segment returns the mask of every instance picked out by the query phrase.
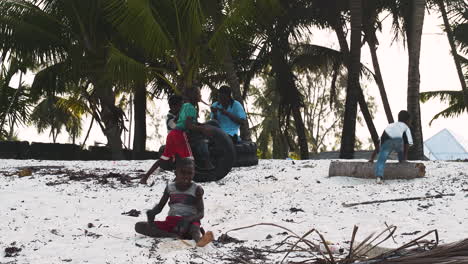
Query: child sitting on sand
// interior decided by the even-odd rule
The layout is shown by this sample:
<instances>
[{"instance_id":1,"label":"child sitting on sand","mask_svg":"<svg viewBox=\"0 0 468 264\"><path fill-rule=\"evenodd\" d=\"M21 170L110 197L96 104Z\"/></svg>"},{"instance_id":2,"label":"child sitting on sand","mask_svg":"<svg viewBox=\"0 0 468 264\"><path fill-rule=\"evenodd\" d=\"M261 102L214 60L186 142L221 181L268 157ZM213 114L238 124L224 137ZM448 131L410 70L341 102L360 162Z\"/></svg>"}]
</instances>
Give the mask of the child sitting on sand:
<instances>
[{"instance_id":1,"label":"child sitting on sand","mask_svg":"<svg viewBox=\"0 0 468 264\"><path fill-rule=\"evenodd\" d=\"M155 205L153 209L147 211L147 222L138 222L135 226L135 232L152 237L169 237L195 240L197 246L202 247L214 240L213 234L210 230L203 235L200 226L200 221L204 216L204 208L203 197L204 191L202 187L192 181L195 171L194 161L189 158L177 158L175 174L176 176L174 182L169 183L165 189L159 203ZM162 211L168 201L169 209L168 215L164 221L154 221L156 215Z\"/></svg>"}]
</instances>

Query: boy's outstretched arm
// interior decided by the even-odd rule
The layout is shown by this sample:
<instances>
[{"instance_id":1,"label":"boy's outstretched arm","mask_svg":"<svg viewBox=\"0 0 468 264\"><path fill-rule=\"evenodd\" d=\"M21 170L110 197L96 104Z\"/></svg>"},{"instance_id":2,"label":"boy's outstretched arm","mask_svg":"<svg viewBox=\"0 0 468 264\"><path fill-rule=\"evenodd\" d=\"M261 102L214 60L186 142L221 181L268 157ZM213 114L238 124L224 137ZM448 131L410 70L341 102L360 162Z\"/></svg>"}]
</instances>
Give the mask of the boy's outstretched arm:
<instances>
[{"instance_id":1,"label":"boy's outstretched arm","mask_svg":"<svg viewBox=\"0 0 468 264\"><path fill-rule=\"evenodd\" d=\"M148 222L152 223L153 222L156 215L160 213L168 201L169 199L169 195L167 187L166 187L164 191L163 195L158 203L151 209L146 212L147 216Z\"/></svg>"}]
</instances>

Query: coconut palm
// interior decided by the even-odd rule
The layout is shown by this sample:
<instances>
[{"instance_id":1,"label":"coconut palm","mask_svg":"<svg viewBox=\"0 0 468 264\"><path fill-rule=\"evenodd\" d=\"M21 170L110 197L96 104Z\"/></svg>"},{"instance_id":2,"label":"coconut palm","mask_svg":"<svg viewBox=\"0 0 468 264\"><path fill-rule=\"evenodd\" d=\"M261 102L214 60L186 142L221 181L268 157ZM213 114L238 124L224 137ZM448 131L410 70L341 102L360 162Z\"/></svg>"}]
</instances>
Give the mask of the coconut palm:
<instances>
[{"instance_id":1,"label":"coconut palm","mask_svg":"<svg viewBox=\"0 0 468 264\"><path fill-rule=\"evenodd\" d=\"M0 23L0 49L4 52L10 52L22 60L30 59L43 68L48 69L49 77L45 77L49 84L88 82L92 87L93 91L87 99L91 101L103 124L103 133L107 137L109 146L113 149L113 158L122 158L122 142L120 136L123 129L123 112L116 104L115 99L117 91L113 84L112 75L107 64L110 59L117 54L115 47L112 43L112 32L103 19L101 1L81 0L34 0L30 1L20 0L5 0L0 3L1 18ZM33 84L33 87L50 88ZM64 88L55 85L58 91Z\"/></svg>"},{"instance_id":2,"label":"coconut palm","mask_svg":"<svg viewBox=\"0 0 468 264\"><path fill-rule=\"evenodd\" d=\"M22 81L22 76L26 69L26 64L19 61L14 57L10 57L9 63L8 65L2 64L0 70L0 139L12 139L14 136L14 128L18 125L26 124L31 110L32 102L30 98L29 89ZM12 79L19 71L20 73L18 88L14 88L9 85Z\"/></svg>"},{"instance_id":3,"label":"coconut palm","mask_svg":"<svg viewBox=\"0 0 468 264\"><path fill-rule=\"evenodd\" d=\"M344 122L340 152L340 158L353 158L354 154L355 140L355 133L357 113L357 103L359 95L359 72L361 40L362 14L362 0L350 0L351 26L351 38L350 53L348 65L348 82L346 94L346 98L344 118Z\"/></svg>"},{"instance_id":4,"label":"coconut palm","mask_svg":"<svg viewBox=\"0 0 468 264\"><path fill-rule=\"evenodd\" d=\"M378 17L383 10L385 6L375 1L365 1L363 11L363 24L364 40L367 42L371 56L375 77L375 81L379 89L379 92L382 100L382 104L387 118L388 123L393 123L394 119L388 99L380 67L379 60L377 54L378 40L376 35L376 31L381 29L381 22Z\"/></svg>"},{"instance_id":5,"label":"coconut palm","mask_svg":"<svg viewBox=\"0 0 468 264\"><path fill-rule=\"evenodd\" d=\"M447 4L447 9L444 1L438 0L436 2L444 22L444 26L451 49L461 86L463 94L465 106L468 107L468 89L466 83L466 78L463 72L462 62L467 60L460 56L457 51L456 39L460 47L465 48L468 44L468 38L466 37L468 34L468 3L464 2L455 1L449 1ZM452 29L451 21L450 23L449 19L449 14L453 19L453 23L455 27L455 35ZM466 49L464 49L464 50L466 54Z\"/></svg>"},{"instance_id":6,"label":"coconut palm","mask_svg":"<svg viewBox=\"0 0 468 264\"><path fill-rule=\"evenodd\" d=\"M70 104L67 99L51 96L41 100L35 107L32 112L30 118L30 122L36 126L38 132L41 133L48 129L50 130L50 135L55 143L58 135L59 135L64 127L72 139L73 144L77 136L80 136L82 130L81 115L71 110L74 108L63 107Z\"/></svg>"},{"instance_id":7,"label":"coconut palm","mask_svg":"<svg viewBox=\"0 0 468 264\"><path fill-rule=\"evenodd\" d=\"M423 138L421 120L421 116L419 99L420 85L420 76L419 67L422 31L424 22L424 16L426 4L426 0L415 0L411 2L411 16L406 18L410 21L407 22L408 26L406 32L408 44L408 53L409 57L408 74L407 108L412 118L411 126L413 135L414 144L409 153L409 159L416 160L421 160L424 158L423 143Z\"/></svg>"},{"instance_id":8,"label":"coconut palm","mask_svg":"<svg viewBox=\"0 0 468 264\"><path fill-rule=\"evenodd\" d=\"M435 115L434 115L429 124L431 125L433 121L439 118L443 117L445 118L456 117L468 111L468 107L464 103L464 97L462 91L452 91L449 90L445 91L434 91L424 92L420 93L420 99L423 104L431 99L435 99L437 98L441 101L446 102L450 105L448 107Z\"/></svg>"}]
</instances>

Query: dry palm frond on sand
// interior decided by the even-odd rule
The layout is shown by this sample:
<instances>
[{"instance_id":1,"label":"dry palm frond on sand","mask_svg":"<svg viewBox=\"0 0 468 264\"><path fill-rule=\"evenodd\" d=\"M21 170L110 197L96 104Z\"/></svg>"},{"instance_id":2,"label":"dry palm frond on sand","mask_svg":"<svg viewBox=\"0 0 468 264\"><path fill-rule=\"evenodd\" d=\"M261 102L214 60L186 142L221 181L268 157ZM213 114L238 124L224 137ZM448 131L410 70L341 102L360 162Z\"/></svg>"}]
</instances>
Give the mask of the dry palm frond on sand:
<instances>
[{"instance_id":1,"label":"dry palm frond on sand","mask_svg":"<svg viewBox=\"0 0 468 264\"><path fill-rule=\"evenodd\" d=\"M389 264L393 263L398 264L417 264L430 263L437 264L468 263L468 239L444 245L439 245L439 239L437 230L432 230L395 249L382 247L380 245L389 239L393 237L397 227L391 225L379 232L372 233L363 240L359 242L355 241L358 227L354 227L351 239L349 243L349 248L337 250L335 246L331 245L320 232L315 229L310 230L301 236L289 229L279 225L271 223L261 223L233 229L222 235L228 237L228 233L251 228L258 226L272 226L285 230L289 235L273 248L256 248L252 250L258 253L266 253L264 254L252 254L248 256L244 255L235 257L233 254L225 254L232 263L245 263L249 264L258 263L268 263L267 256L276 255L276 259L281 258L281 262L275 261L271 261L271 263L286 263L290 264L297 263L336 264L365 264L382 263ZM434 234L434 239L427 239ZM315 240L312 240L311 236L316 236ZM297 261L297 257L301 257L301 261Z\"/></svg>"}]
</instances>

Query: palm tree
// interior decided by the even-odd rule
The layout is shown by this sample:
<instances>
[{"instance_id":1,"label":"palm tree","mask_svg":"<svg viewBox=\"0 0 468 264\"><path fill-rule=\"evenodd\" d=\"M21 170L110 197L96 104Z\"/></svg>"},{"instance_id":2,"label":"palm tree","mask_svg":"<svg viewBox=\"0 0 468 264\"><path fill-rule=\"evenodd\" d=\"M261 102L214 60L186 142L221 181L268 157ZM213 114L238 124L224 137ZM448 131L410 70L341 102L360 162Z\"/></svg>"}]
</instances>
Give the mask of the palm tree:
<instances>
[{"instance_id":1,"label":"palm tree","mask_svg":"<svg viewBox=\"0 0 468 264\"><path fill-rule=\"evenodd\" d=\"M72 112L74 108L64 107L70 105L70 102L66 99L53 96L50 96L43 99L36 105L31 114L30 118L30 122L35 125L39 133L43 133L46 129L50 129L50 135L55 143L59 134L61 133L62 127L64 127L71 137L73 144L77 136L80 136L82 130L81 119L81 113Z\"/></svg>"},{"instance_id":2,"label":"palm tree","mask_svg":"<svg viewBox=\"0 0 468 264\"><path fill-rule=\"evenodd\" d=\"M424 158L423 145L423 138L421 122L421 116L419 99L420 87L420 76L419 67L422 31L424 22L424 17L426 0L415 0L411 2L411 8L412 12L410 17L406 17L408 26L406 31L408 44L409 65L408 66L408 75L407 108L412 118L411 126L411 130L413 134L414 145L409 152L409 159L414 160L421 160Z\"/></svg>"},{"instance_id":3,"label":"palm tree","mask_svg":"<svg viewBox=\"0 0 468 264\"><path fill-rule=\"evenodd\" d=\"M288 157L288 152L293 148L288 144L294 142L291 138L287 138L287 135L291 135L291 133L285 133L278 118L279 114L280 97L275 86L276 84L275 79L265 74L262 76L265 83L264 88L261 89L254 87L250 90L254 99L254 107L260 110L260 113L248 113L254 119L259 118L261 121L256 125L252 129L254 133L260 154L260 158L266 159L270 158L277 159L284 159ZM286 120L291 126L292 126L290 120Z\"/></svg>"},{"instance_id":4,"label":"palm tree","mask_svg":"<svg viewBox=\"0 0 468 264\"><path fill-rule=\"evenodd\" d=\"M359 95L359 78L361 38L362 14L362 0L350 0L351 22L351 43L349 60L348 65L348 82L346 94L344 121L340 152L340 158L353 158L354 154L355 140L355 134L357 111L357 103Z\"/></svg>"},{"instance_id":5,"label":"palm tree","mask_svg":"<svg viewBox=\"0 0 468 264\"><path fill-rule=\"evenodd\" d=\"M4 52L10 52L22 59L33 59L35 63L49 69L51 74L50 82L56 82L68 83L89 82L93 88L93 92L87 95L87 99L92 100L95 107L95 112L100 114L103 126L103 131L112 150L114 158L123 158L122 149L122 142L120 136L123 129L123 111L114 103L117 91L113 85L112 76L106 65L112 55L116 53L111 41L112 35L110 29L103 19L101 1L88 0L84 1L72 0L57 1L53 0L34 0L30 1L22 0L5 0L0 3L0 8L2 15L0 30L0 49Z\"/></svg>"},{"instance_id":6,"label":"palm tree","mask_svg":"<svg viewBox=\"0 0 468 264\"><path fill-rule=\"evenodd\" d=\"M15 57L10 57L8 68L6 65L2 64L0 70L0 139L12 139L14 136L14 129L17 124L26 124L31 110L32 102L30 98L29 89L22 81L22 75L26 70L27 65L31 64L18 61ZM14 75L19 72L20 72L19 84L17 89L9 86L9 85Z\"/></svg>"},{"instance_id":7,"label":"palm tree","mask_svg":"<svg viewBox=\"0 0 468 264\"><path fill-rule=\"evenodd\" d=\"M462 91L431 91L425 92L420 93L420 99L423 104L431 99L439 98L442 101L446 101L449 105L448 107L435 115L431 120L429 124L430 125L437 119L443 117L445 118L456 117L460 115L465 112L468 112L468 107L464 103L464 96Z\"/></svg>"},{"instance_id":8,"label":"palm tree","mask_svg":"<svg viewBox=\"0 0 468 264\"><path fill-rule=\"evenodd\" d=\"M451 51L457 71L464 99L464 102L467 108L468 106L468 89L466 83L465 77L463 73L461 59L458 53L455 41L455 37L450 23L444 1L440 0L436 1L442 16L444 24L444 26L451 49ZM466 12L461 12L458 8L457 3L449 2L453 6L453 10L454 16L462 16L461 22L457 26L459 30L464 27L464 24L468 25L468 16ZM464 7L465 9L468 8L467 2ZM465 18L462 17L465 16Z\"/></svg>"},{"instance_id":9,"label":"palm tree","mask_svg":"<svg viewBox=\"0 0 468 264\"><path fill-rule=\"evenodd\" d=\"M378 5L377 1L365 1L364 12L363 26L363 30L365 34L364 38L368 45L371 56L375 77L375 81L379 89L380 94L385 113L388 121L388 123L393 123L394 119L388 99L382 75L378 58L377 53L378 40L376 34L377 29L381 28L381 23L378 18L379 13L383 10L383 7Z\"/></svg>"}]
</instances>

